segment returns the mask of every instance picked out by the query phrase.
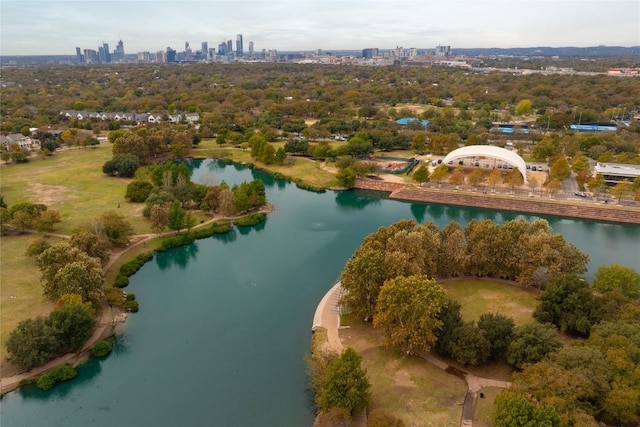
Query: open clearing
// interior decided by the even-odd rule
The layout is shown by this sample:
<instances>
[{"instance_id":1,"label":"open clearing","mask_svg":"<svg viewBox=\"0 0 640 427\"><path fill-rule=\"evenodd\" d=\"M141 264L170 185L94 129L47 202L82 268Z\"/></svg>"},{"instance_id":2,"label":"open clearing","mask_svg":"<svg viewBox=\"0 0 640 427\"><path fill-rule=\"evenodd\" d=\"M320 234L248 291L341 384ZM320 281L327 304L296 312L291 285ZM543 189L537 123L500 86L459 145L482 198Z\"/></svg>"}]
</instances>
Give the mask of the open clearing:
<instances>
[{"instance_id":1,"label":"open clearing","mask_svg":"<svg viewBox=\"0 0 640 427\"><path fill-rule=\"evenodd\" d=\"M344 346L353 347L363 358L363 365L367 370L371 386L372 395L369 410L381 410L402 420L406 426L458 426L460 422L461 408L467 388L464 381L443 371L421 358L402 354L401 352L384 347L382 334L368 324L355 320L350 320L351 328L340 330L340 337Z\"/></svg>"},{"instance_id":2,"label":"open clearing","mask_svg":"<svg viewBox=\"0 0 640 427\"><path fill-rule=\"evenodd\" d=\"M29 245L42 236L32 234L11 236L3 236L0 240L1 267L0 272L0 362L4 362L6 355L6 341L11 331L22 321L40 315L48 315L53 308L53 303L43 296L39 270L34 259L27 256L25 252ZM51 238L48 240L52 243L58 240Z\"/></svg>"},{"instance_id":3,"label":"open clearing","mask_svg":"<svg viewBox=\"0 0 640 427\"><path fill-rule=\"evenodd\" d=\"M450 297L460 303L462 307L461 312L464 321L477 321L481 314L489 312L502 314L513 319L516 325L522 325L533 322L532 314L537 302L538 292L507 283L490 280L467 279L440 282Z\"/></svg>"},{"instance_id":4,"label":"open clearing","mask_svg":"<svg viewBox=\"0 0 640 427\"><path fill-rule=\"evenodd\" d=\"M56 225L54 231L67 234L77 227L98 217L105 211L113 210L125 216L132 224L136 234L149 233L148 223L140 216L144 204L130 203L125 198L126 187L130 180L105 176L102 171L102 165L112 157L111 144L103 144L95 148L62 150L49 157L34 157L26 164L1 165L0 193L9 206L16 203L27 201L34 203L44 203L51 209L60 211L62 222Z\"/></svg>"}]
</instances>

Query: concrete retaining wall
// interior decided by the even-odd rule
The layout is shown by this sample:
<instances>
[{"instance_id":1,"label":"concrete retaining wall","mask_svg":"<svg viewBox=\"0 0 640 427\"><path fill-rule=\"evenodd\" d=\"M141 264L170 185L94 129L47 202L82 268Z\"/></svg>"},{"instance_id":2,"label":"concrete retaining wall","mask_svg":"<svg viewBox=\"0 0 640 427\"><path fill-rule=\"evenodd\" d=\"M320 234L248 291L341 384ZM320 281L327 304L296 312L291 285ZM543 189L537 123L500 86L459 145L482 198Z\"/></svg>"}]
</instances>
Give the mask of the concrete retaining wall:
<instances>
[{"instance_id":1,"label":"concrete retaining wall","mask_svg":"<svg viewBox=\"0 0 640 427\"><path fill-rule=\"evenodd\" d=\"M355 188L389 192L391 199L483 208L512 211L527 213L548 215L633 224L640 224L640 208L577 202L568 202L556 200L534 199L526 199L500 195L474 193L454 191L446 191L434 188L411 186L407 184L359 179L355 183Z\"/></svg>"}]
</instances>

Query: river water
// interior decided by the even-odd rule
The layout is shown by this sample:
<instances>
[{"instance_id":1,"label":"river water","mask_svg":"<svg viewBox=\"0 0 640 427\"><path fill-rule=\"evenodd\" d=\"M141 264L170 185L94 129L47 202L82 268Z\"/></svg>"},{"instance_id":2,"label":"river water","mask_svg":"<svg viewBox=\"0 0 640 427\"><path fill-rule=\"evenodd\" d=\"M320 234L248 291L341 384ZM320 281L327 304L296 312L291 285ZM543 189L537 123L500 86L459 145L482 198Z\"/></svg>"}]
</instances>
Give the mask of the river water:
<instances>
[{"instance_id":1,"label":"river water","mask_svg":"<svg viewBox=\"0 0 640 427\"><path fill-rule=\"evenodd\" d=\"M235 183L260 177L266 184L268 201L276 207L265 223L253 228L237 229L228 235L206 239L156 256L133 277L127 291L136 293L141 310L127 318L110 357L81 366L78 377L45 393L30 385L4 396L0 404L1 426L312 426L315 413L306 380L303 356L309 350L313 314L318 302L339 276L346 261L368 233L403 218L435 222L440 228L453 219L464 225L471 219L491 219L500 222L519 217L516 213L436 205L406 203L384 199L380 195L360 191L312 193L243 166L208 160L191 162L194 181ZM618 262L640 270L640 227L561 218L547 217L553 228L591 257L587 277L591 277L598 265ZM530 220L536 216L521 215Z\"/></svg>"}]
</instances>

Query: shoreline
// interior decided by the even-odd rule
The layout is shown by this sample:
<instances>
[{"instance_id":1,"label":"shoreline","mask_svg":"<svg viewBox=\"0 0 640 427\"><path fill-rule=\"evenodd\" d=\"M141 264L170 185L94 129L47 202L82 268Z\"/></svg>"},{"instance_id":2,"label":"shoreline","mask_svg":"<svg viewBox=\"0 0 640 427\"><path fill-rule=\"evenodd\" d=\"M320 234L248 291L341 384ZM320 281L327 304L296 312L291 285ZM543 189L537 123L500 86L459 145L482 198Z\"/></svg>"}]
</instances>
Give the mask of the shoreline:
<instances>
[{"instance_id":1,"label":"shoreline","mask_svg":"<svg viewBox=\"0 0 640 427\"><path fill-rule=\"evenodd\" d=\"M57 367L68 363L74 368L90 359L89 351L98 341L113 337L117 332L117 326L125 322L128 315L126 311L107 305L105 301L101 300L97 316L96 327L92 335L82 346L78 351L60 356L41 366L25 372L21 372L8 376L3 376L6 366L1 366L3 372L0 372L0 401L5 394L17 389L23 385L29 383ZM117 262L122 259L135 248L155 239L160 239L177 235L187 230L186 229L159 234L149 234L135 235L130 238L136 240L121 250L112 253L107 263L103 268L105 281L115 267ZM208 220L193 227L192 230L209 225L213 222L227 220L232 221L246 215L246 214L230 217L214 216ZM274 207L268 203L256 212L273 213Z\"/></svg>"},{"instance_id":2,"label":"shoreline","mask_svg":"<svg viewBox=\"0 0 640 427\"><path fill-rule=\"evenodd\" d=\"M604 222L609 222L640 225L640 208L616 205L589 203L577 201L569 201L534 198L526 198L509 195L486 194L479 192L471 192L460 190L446 190L429 187L421 187L404 183L362 179L357 179L354 188L358 189L380 191L389 193L389 199L404 201L430 203L470 207L535 214L549 215L567 218L576 218Z\"/></svg>"}]
</instances>

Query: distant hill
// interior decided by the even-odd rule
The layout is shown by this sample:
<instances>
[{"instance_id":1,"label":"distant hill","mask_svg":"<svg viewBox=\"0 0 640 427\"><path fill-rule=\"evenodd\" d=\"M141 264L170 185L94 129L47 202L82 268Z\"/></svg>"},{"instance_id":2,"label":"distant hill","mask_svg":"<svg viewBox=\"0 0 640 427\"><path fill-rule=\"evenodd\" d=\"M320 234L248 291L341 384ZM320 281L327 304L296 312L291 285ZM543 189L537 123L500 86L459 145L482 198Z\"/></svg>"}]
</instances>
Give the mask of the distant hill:
<instances>
[{"instance_id":1,"label":"distant hill","mask_svg":"<svg viewBox=\"0 0 640 427\"><path fill-rule=\"evenodd\" d=\"M618 56L627 56L640 55L640 46L629 47L611 46L596 46L594 47L538 47L516 48L480 48L460 49L452 47L453 53L457 55L468 55L472 56L485 55L531 56L549 56L572 57L595 57Z\"/></svg>"}]
</instances>

